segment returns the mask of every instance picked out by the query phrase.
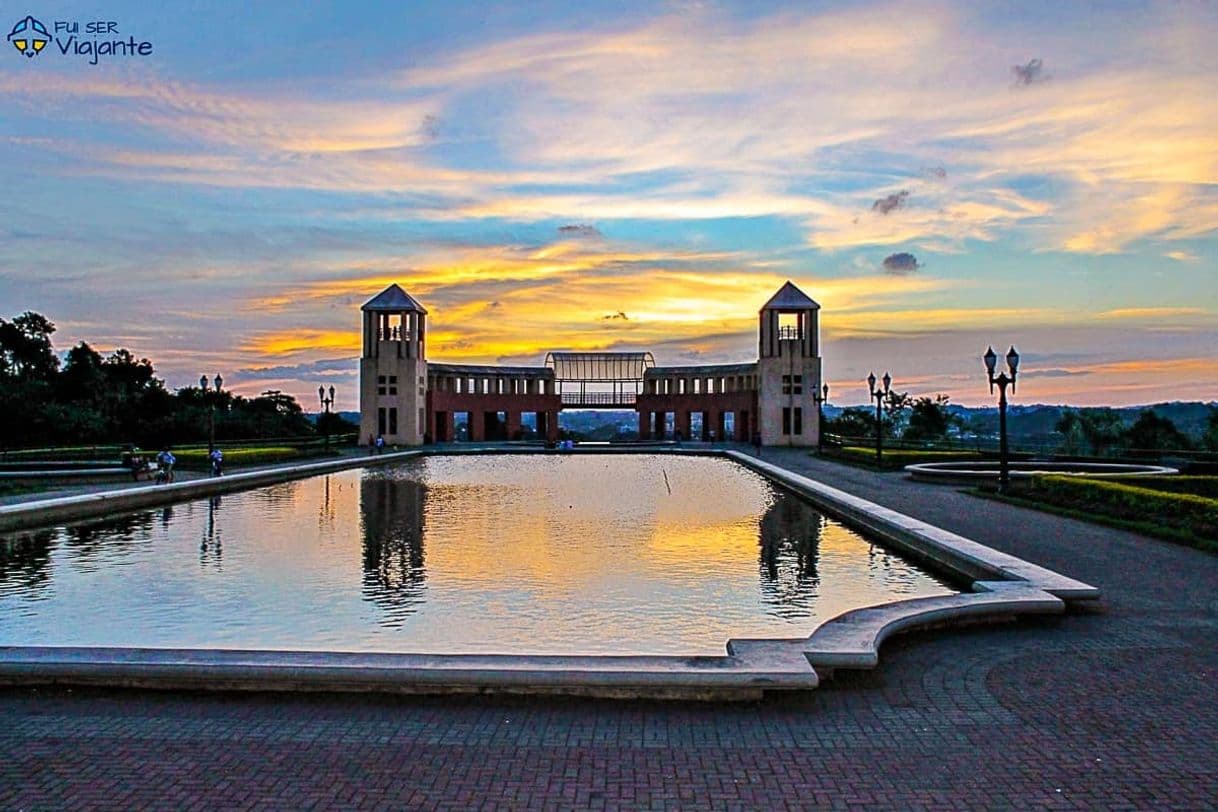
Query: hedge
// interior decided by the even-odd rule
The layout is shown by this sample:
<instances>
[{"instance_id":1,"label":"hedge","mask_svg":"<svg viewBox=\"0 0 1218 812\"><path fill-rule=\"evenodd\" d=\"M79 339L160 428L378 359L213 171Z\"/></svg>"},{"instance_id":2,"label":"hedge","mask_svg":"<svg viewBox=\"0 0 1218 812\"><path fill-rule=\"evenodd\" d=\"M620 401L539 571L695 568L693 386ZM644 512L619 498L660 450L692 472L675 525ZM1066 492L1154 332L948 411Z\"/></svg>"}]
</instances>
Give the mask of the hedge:
<instances>
[{"instance_id":1,"label":"hedge","mask_svg":"<svg viewBox=\"0 0 1218 812\"><path fill-rule=\"evenodd\" d=\"M1178 493L1114 481L1059 475L1035 475L1030 488L1021 495L1044 503L1126 522L1169 529L1167 536L1187 541L1203 549L1218 551L1218 499L1187 493Z\"/></svg>"},{"instance_id":2,"label":"hedge","mask_svg":"<svg viewBox=\"0 0 1218 812\"><path fill-rule=\"evenodd\" d=\"M289 447L263 447L259 448L222 449L224 466L233 466L267 464L289 461L304 456L300 449ZM204 468L208 466L208 451L204 448L199 449L185 449L174 452L179 467L190 468Z\"/></svg>"},{"instance_id":3,"label":"hedge","mask_svg":"<svg viewBox=\"0 0 1218 812\"><path fill-rule=\"evenodd\" d=\"M907 465L911 464L960 460L980 459L981 455L974 451L940 451L901 449L886 450L882 454L883 468L902 468ZM875 460L875 448L847 446L835 449L827 449L822 453L827 458L874 466Z\"/></svg>"},{"instance_id":4,"label":"hedge","mask_svg":"<svg viewBox=\"0 0 1218 812\"><path fill-rule=\"evenodd\" d=\"M1163 492L1194 495L1218 500L1218 476L1200 476L1156 475L1123 480L1128 484L1141 488Z\"/></svg>"}]
</instances>

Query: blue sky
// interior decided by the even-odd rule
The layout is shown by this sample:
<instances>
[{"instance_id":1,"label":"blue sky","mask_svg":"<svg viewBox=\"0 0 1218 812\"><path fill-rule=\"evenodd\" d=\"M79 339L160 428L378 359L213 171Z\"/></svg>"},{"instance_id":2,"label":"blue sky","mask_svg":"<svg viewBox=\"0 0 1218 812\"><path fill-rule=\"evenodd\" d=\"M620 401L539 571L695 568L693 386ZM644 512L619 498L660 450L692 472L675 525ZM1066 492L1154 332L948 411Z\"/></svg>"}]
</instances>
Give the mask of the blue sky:
<instances>
[{"instance_id":1,"label":"blue sky","mask_svg":"<svg viewBox=\"0 0 1218 812\"><path fill-rule=\"evenodd\" d=\"M113 20L120 34L153 43L150 57L101 57L97 66L53 46L28 59L11 46L0 61L0 181L0 315L38 309L58 323L60 348L86 338L103 350L123 345L151 358L173 386L217 370L247 394L275 387L310 398L318 383L337 384L342 405L353 407L359 304L396 280L432 310L432 357L453 361L536 363L552 348L651 349L662 363L750 359L757 308L788 278L822 303L825 368L838 402L863 402L866 372L890 370L903 390L949 393L957 403L986 402L978 355L1014 342L1027 359L1021 401L1121 404L1218 397L1213 347L1218 345L1218 106L1213 99L1218 6L1204 3L1008 4L923 3L257 4L170 2L9 6L9 28L29 13L43 22Z\"/></svg>"}]
</instances>

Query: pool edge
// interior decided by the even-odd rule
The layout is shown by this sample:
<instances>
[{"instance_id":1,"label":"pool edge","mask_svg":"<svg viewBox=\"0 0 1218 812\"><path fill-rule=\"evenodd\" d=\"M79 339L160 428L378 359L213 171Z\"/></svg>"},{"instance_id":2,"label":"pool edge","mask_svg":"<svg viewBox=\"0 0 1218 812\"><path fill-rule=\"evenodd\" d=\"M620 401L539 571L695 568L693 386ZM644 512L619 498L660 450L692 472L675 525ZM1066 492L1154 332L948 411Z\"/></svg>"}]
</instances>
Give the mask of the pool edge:
<instances>
[{"instance_id":1,"label":"pool edge","mask_svg":"<svg viewBox=\"0 0 1218 812\"><path fill-rule=\"evenodd\" d=\"M623 698L756 699L769 690L811 690L835 668L876 668L882 643L893 634L922 628L1065 612L1066 602L1098 600L1097 588L732 449L645 448L580 450L574 453L660 453L727 458L802 496L818 508L908 554L971 583L973 592L898 601L851 610L821 623L807 638L776 640L729 639L726 656L710 658L626 656L558 657L531 655L369 655L334 652L245 652L228 650L38 647L0 647L0 685L62 684L194 690L344 691L407 693L516 693L569 694ZM215 479L32 502L0 508L0 533L122 513L155 505L263 486L310 476L434 455L493 453L546 453L543 449L430 448L248 472ZM371 663L369 656L394 658Z\"/></svg>"}]
</instances>

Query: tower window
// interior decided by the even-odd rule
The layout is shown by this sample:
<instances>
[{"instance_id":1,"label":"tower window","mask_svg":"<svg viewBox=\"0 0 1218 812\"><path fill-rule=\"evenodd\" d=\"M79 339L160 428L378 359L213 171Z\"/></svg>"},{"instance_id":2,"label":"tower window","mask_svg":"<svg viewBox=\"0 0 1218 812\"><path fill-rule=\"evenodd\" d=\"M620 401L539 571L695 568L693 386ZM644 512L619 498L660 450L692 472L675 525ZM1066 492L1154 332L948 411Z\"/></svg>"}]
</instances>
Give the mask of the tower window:
<instances>
[{"instance_id":1,"label":"tower window","mask_svg":"<svg viewBox=\"0 0 1218 812\"><path fill-rule=\"evenodd\" d=\"M396 407L392 407L388 409L388 433L395 436L398 432L398 411Z\"/></svg>"},{"instance_id":2,"label":"tower window","mask_svg":"<svg viewBox=\"0 0 1218 812\"><path fill-rule=\"evenodd\" d=\"M797 340L803 338L802 321L799 313L778 313L778 336L780 340Z\"/></svg>"},{"instance_id":3,"label":"tower window","mask_svg":"<svg viewBox=\"0 0 1218 812\"><path fill-rule=\"evenodd\" d=\"M802 375L782 375L782 394L802 394Z\"/></svg>"},{"instance_id":4,"label":"tower window","mask_svg":"<svg viewBox=\"0 0 1218 812\"><path fill-rule=\"evenodd\" d=\"M802 407L783 407L782 412L782 435L802 435Z\"/></svg>"},{"instance_id":5,"label":"tower window","mask_svg":"<svg viewBox=\"0 0 1218 812\"><path fill-rule=\"evenodd\" d=\"M377 381L378 387L377 389L378 395L397 395L397 376L378 376Z\"/></svg>"}]
</instances>

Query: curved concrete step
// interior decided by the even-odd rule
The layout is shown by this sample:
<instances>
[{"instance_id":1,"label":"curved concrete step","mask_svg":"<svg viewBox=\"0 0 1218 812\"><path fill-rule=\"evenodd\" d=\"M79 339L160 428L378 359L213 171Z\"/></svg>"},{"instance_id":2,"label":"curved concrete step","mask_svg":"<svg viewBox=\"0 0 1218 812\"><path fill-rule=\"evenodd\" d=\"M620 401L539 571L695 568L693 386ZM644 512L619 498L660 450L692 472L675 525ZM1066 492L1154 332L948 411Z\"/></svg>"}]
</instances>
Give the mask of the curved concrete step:
<instances>
[{"instance_id":1,"label":"curved concrete step","mask_svg":"<svg viewBox=\"0 0 1218 812\"><path fill-rule=\"evenodd\" d=\"M823 624L804 643L804 654L813 667L869 669L877 666L880 646L891 635L920 627L1022 615L1062 614L1066 608L1063 600L1039 588L1018 582L1002 581L998 582L976 582L972 593L914 599L849 611Z\"/></svg>"}]
</instances>

